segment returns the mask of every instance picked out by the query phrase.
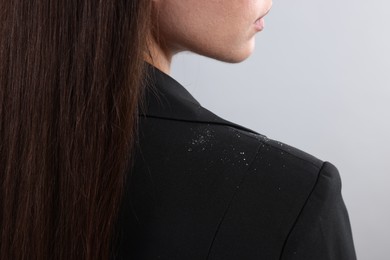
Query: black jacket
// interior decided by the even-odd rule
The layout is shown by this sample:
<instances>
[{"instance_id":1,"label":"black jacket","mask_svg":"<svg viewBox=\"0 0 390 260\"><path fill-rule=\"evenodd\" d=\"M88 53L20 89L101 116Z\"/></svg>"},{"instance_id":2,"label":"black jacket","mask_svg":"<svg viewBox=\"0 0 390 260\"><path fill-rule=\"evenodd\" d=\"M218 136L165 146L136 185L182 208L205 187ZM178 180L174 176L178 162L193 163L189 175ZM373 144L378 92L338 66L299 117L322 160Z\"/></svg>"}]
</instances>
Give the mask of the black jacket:
<instances>
[{"instance_id":1,"label":"black jacket","mask_svg":"<svg viewBox=\"0 0 390 260\"><path fill-rule=\"evenodd\" d=\"M152 79L147 88L145 108L140 114L139 139L134 170L129 172L125 197L119 221L120 235L116 259L207 260L288 260L292 259L307 260L349 260L356 259L349 218L341 193L341 181L338 171L331 163L322 161L304 152L283 143L272 140L254 131L220 118L200 105L185 88L172 78L148 64L148 69Z\"/></svg>"}]
</instances>

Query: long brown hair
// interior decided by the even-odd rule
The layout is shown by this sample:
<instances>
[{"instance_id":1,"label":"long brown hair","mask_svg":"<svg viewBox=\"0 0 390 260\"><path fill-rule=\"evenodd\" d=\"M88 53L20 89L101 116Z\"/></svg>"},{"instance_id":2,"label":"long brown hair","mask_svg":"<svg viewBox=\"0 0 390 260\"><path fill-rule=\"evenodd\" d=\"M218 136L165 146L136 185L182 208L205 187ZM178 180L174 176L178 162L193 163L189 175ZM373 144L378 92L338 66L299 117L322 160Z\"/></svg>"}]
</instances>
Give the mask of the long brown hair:
<instances>
[{"instance_id":1,"label":"long brown hair","mask_svg":"<svg viewBox=\"0 0 390 260\"><path fill-rule=\"evenodd\" d=\"M132 160L135 140L137 136L137 112L142 94L141 81L144 73L143 58L150 15L151 0L0 0L0 224L0 259L109 259L116 221L122 196L126 173Z\"/></svg>"}]
</instances>

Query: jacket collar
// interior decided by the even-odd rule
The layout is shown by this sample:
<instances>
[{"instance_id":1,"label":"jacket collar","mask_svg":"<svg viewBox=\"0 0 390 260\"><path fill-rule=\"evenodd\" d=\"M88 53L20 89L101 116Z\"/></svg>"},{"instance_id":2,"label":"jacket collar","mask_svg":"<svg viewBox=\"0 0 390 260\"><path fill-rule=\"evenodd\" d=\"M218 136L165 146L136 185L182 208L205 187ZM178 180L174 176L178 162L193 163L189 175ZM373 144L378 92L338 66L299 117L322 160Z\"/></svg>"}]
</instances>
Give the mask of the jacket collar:
<instances>
[{"instance_id":1,"label":"jacket collar","mask_svg":"<svg viewBox=\"0 0 390 260\"><path fill-rule=\"evenodd\" d=\"M221 118L205 108L179 83L173 78L150 64L145 62L147 76L144 95L144 99L141 103L141 107L139 115L141 117L151 117L168 119L191 122L199 122L211 124L217 124L230 126L253 133L258 134L257 132Z\"/></svg>"}]
</instances>

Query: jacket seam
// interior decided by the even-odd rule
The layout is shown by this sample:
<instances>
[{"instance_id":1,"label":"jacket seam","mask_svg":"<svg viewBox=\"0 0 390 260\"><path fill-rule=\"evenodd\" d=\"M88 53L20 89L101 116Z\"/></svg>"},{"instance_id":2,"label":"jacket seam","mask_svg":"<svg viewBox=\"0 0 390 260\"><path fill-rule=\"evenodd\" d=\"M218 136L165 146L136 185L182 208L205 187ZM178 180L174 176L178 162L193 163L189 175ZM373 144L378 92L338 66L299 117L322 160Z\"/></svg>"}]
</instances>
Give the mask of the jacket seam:
<instances>
[{"instance_id":1,"label":"jacket seam","mask_svg":"<svg viewBox=\"0 0 390 260\"><path fill-rule=\"evenodd\" d=\"M211 252L212 249L214 245L214 243L219 232L221 226L225 218L225 217L229 211L231 205L239 190L239 189L240 188L236 188L223 214L221 219L218 224L217 229L214 234L213 238L208 251L206 259L209 259ZM257 147L256 152L256 153L246 169L243 174L243 176L238 185L238 187L242 184L248 174L248 172L254 162L258 156L260 150L263 145L261 144Z\"/></svg>"},{"instance_id":2,"label":"jacket seam","mask_svg":"<svg viewBox=\"0 0 390 260\"><path fill-rule=\"evenodd\" d=\"M296 218L289 231L283 244L279 258L279 260L282 260L283 254L289 239L298 221L303 213L303 212L305 208L315 189L316 188L320 178L321 172L325 166L325 162L323 162L318 173L317 178L313 186L301 209Z\"/></svg>"}]
</instances>

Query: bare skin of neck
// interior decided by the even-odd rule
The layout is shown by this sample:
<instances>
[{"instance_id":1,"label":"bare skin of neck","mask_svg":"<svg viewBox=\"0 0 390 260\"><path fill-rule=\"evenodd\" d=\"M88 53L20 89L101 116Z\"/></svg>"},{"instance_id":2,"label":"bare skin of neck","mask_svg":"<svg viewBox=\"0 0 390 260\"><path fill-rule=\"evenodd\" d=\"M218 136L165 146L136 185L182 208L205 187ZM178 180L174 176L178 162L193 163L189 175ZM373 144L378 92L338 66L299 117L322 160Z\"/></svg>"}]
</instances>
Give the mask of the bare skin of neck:
<instances>
[{"instance_id":1,"label":"bare skin of neck","mask_svg":"<svg viewBox=\"0 0 390 260\"><path fill-rule=\"evenodd\" d=\"M155 37L148 37L148 52L145 53L144 58L145 61L157 68L163 72L169 75L171 71L171 65L173 54L174 53L167 48L163 48L160 43L159 45L154 38Z\"/></svg>"}]
</instances>

